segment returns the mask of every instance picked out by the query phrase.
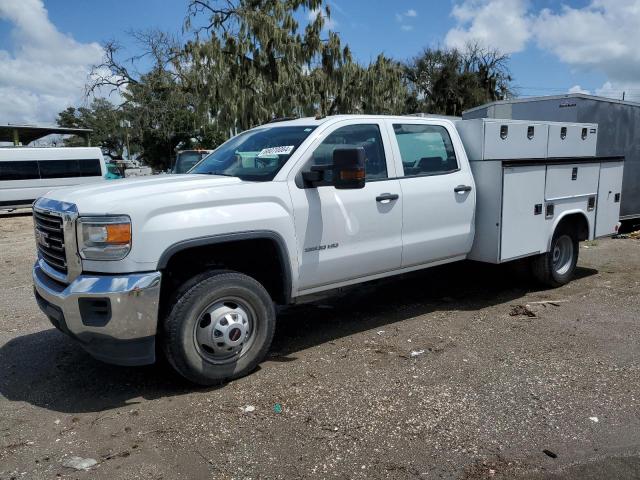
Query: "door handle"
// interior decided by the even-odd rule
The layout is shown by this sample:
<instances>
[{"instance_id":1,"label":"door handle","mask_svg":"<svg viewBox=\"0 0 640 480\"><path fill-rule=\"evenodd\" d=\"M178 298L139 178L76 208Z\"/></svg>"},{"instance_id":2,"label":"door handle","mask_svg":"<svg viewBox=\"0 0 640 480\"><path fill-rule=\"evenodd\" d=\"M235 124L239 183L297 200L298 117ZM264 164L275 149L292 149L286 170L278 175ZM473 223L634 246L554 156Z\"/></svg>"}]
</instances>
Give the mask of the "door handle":
<instances>
[{"instance_id":1,"label":"door handle","mask_svg":"<svg viewBox=\"0 0 640 480\"><path fill-rule=\"evenodd\" d=\"M382 203L387 203L391 201L397 200L400 196L397 194L384 193L376 197L376 201Z\"/></svg>"},{"instance_id":2,"label":"door handle","mask_svg":"<svg viewBox=\"0 0 640 480\"><path fill-rule=\"evenodd\" d=\"M458 186L454 188L454 192L457 193L464 193L469 192L473 189L472 188L471 186L463 185L458 185Z\"/></svg>"}]
</instances>

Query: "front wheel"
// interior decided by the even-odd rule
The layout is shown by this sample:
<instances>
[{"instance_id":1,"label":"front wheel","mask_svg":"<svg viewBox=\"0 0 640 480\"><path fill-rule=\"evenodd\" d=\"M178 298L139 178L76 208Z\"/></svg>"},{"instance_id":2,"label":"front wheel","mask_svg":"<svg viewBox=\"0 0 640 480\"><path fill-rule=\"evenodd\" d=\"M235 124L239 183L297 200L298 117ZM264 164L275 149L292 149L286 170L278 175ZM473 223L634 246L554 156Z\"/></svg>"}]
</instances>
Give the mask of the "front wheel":
<instances>
[{"instance_id":1,"label":"front wheel","mask_svg":"<svg viewBox=\"0 0 640 480\"><path fill-rule=\"evenodd\" d=\"M573 278L577 264L579 249L579 242L575 233L567 229L558 229L554 234L549 252L538 256L532 259L532 270L535 278L540 282L554 288L567 284Z\"/></svg>"},{"instance_id":2,"label":"front wheel","mask_svg":"<svg viewBox=\"0 0 640 480\"><path fill-rule=\"evenodd\" d=\"M179 373L191 381L203 385L212 385L243 376L251 372L265 356L270 346L275 330L275 310L270 296L261 284L249 276L235 272L215 271L200 276L188 282L178 295L164 322L163 346L168 361Z\"/></svg>"}]
</instances>

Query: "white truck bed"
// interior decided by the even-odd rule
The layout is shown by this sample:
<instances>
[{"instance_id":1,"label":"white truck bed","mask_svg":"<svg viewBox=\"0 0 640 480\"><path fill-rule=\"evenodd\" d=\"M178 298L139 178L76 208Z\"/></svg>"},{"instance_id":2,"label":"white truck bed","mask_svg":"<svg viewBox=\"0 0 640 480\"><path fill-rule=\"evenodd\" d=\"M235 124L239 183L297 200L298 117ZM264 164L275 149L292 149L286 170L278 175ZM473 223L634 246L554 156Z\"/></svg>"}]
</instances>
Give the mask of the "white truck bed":
<instances>
[{"instance_id":1,"label":"white truck bed","mask_svg":"<svg viewBox=\"0 0 640 480\"><path fill-rule=\"evenodd\" d=\"M491 263L500 263L548 251L550 239L559 220L567 213L581 212L587 217L590 239L613 234L618 226L620 203L620 188L623 172L623 157L596 158L597 125L503 120L478 119L460 121L456 123L469 158L477 188L477 201L474 244L468 258Z\"/></svg>"}]
</instances>

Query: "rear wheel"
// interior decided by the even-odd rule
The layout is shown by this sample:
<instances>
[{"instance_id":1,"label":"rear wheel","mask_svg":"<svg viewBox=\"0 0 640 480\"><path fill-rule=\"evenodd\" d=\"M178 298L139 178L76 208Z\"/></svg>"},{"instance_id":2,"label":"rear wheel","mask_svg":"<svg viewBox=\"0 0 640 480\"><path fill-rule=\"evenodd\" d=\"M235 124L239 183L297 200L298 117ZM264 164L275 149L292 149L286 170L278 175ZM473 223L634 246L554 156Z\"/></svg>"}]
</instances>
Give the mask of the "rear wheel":
<instances>
[{"instance_id":1,"label":"rear wheel","mask_svg":"<svg viewBox=\"0 0 640 480\"><path fill-rule=\"evenodd\" d=\"M536 279L542 283L551 287L558 287L566 284L573 278L577 264L579 249L579 244L577 234L569 229L565 228L558 228L554 234L549 252L538 256L532 259L532 270Z\"/></svg>"},{"instance_id":2,"label":"rear wheel","mask_svg":"<svg viewBox=\"0 0 640 480\"><path fill-rule=\"evenodd\" d=\"M262 285L249 276L235 272L215 271L200 276L188 282L180 292L164 322L163 346L168 360L179 373L191 381L204 385L215 384L243 376L251 372L265 356L271 343L275 329L275 312L272 300Z\"/></svg>"}]
</instances>

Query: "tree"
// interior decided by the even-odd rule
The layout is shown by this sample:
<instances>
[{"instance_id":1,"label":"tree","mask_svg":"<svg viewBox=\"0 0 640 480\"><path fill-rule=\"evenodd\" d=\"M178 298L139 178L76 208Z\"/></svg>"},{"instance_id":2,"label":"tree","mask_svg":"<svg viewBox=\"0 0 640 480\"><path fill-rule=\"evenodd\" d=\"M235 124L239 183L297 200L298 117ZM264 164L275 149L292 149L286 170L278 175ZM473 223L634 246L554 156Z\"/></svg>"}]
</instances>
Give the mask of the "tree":
<instances>
[{"instance_id":1,"label":"tree","mask_svg":"<svg viewBox=\"0 0 640 480\"><path fill-rule=\"evenodd\" d=\"M102 148L104 152L115 158L121 158L125 150L127 133L125 126L123 112L106 99L96 97L89 107L82 107L78 108L70 107L58 114L57 123L60 127L77 128L87 128L93 130L91 136L94 143ZM76 136L65 139L65 146L75 146L84 145L84 141Z\"/></svg>"},{"instance_id":2,"label":"tree","mask_svg":"<svg viewBox=\"0 0 640 480\"><path fill-rule=\"evenodd\" d=\"M200 105L200 98L184 82L189 67L185 67L182 46L171 36L159 31L132 32L143 53L134 57L121 59L121 47L114 41L105 44L105 57L103 63L94 66L87 92L90 96L103 91L117 92L122 100L118 108L126 125L130 126L132 150L139 151L146 164L159 169L166 169L170 165L176 149L204 146L211 147L211 141L221 142L221 136L212 131ZM152 62L147 73L138 73L137 64L143 60Z\"/></svg>"},{"instance_id":3,"label":"tree","mask_svg":"<svg viewBox=\"0 0 640 480\"><path fill-rule=\"evenodd\" d=\"M332 37L319 55L320 61L316 66L308 66L311 70L304 80L309 84L308 93L305 99L305 113L324 115L369 113L388 114L397 114L402 112L407 94L406 86L403 79L403 70L401 64L380 54L374 63L364 67L355 62L348 47L342 48L337 37Z\"/></svg>"},{"instance_id":4,"label":"tree","mask_svg":"<svg viewBox=\"0 0 640 480\"><path fill-rule=\"evenodd\" d=\"M463 53L463 70L466 72L474 72L475 74L477 85L484 96L483 101L491 101L502 100L513 94L511 83L513 79L508 67L510 57L496 49L483 48L477 43L468 43Z\"/></svg>"},{"instance_id":5,"label":"tree","mask_svg":"<svg viewBox=\"0 0 640 480\"><path fill-rule=\"evenodd\" d=\"M89 110L69 109L60 113L60 124L100 124L105 133L95 138L114 152L122 152L123 131L132 152L138 152L147 163L158 168L168 168L176 149L197 147L214 148L231 135L279 117L360 113L393 114L423 112L459 115L464 109L509 95L511 78L507 68L508 57L472 44L464 50L428 49L408 64L402 64L381 54L367 66L355 61L348 46L343 45L338 34L325 28L332 11L324 0L190 0L184 25L186 43L160 31L132 32L143 53L126 59L118 43L113 41L106 44L104 61L93 68L86 94L93 96L116 91L122 100L117 106L93 104ZM303 27L297 19L310 18Z\"/></svg>"},{"instance_id":6,"label":"tree","mask_svg":"<svg viewBox=\"0 0 640 480\"><path fill-rule=\"evenodd\" d=\"M185 27L195 31L195 38L185 45L185 53L192 68L189 76L191 88L206 101L207 112L222 130L233 132L241 131L274 118L297 115L306 109L308 97L313 94L312 87L307 81L306 68L325 47L321 36L324 20L330 13L327 6L301 31L295 17L300 10L321 11L323 0L191 0ZM204 17L204 26L196 26ZM330 38L335 39L337 35L330 33Z\"/></svg>"},{"instance_id":7,"label":"tree","mask_svg":"<svg viewBox=\"0 0 640 480\"><path fill-rule=\"evenodd\" d=\"M423 53L404 66L410 93L405 107L409 113L422 112L459 116L465 110L484 103L505 98L511 93L511 76L507 66L509 57L495 50L484 49L475 44L468 44L464 51L453 49L425 49Z\"/></svg>"},{"instance_id":8,"label":"tree","mask_svg":"<svg viewBox=\"0 0 640 480\"><path fill-rule=\"evenodd\" d=\"M185 49L189 57L196 89L207 97L209 112L219 125L232 131L243 130L276 117L310 115L329 115L339 113L398 113L402 110L406 93L402 79L401 65L381 55L373 64L363 67L354 61L349 48L342 45L337 33L324 30L326 19L330 17L330 7L319 0L191 0L186 26L193 29L195 21L204 15L207 19L204 25L196 29L198 36ZM301 30L294 17L300 8L315 13L306 27Z\"/></svg>"},{"instance_id":9,"label":"tree","mask_svg":"<svg viewBox=\"0 0 640 480\"><path fill-rule=\"evenodd\" d=\"M191 0L184 28L193 36L184 45L163 32L154 31L133 33L143 53L123 60L120 47L114 40L105 45L105 61L94 67L87 92L92 95L106 91L117 91L123 99L119 109L131 128L133 145L139 146L146 163L162 168L168 166L175 149L197 145L212 148L231 135L278 117L344 113L400 113L406 97L401 64L382 56L365 68L354 61L348 47L343 47L337 33L323 29L331 10L320 0ZM296 20L302 10L314 13L305 27L301 28ZM140 63L151 63L145 74L137 73Z\"/></svg>"}]
</instances>

